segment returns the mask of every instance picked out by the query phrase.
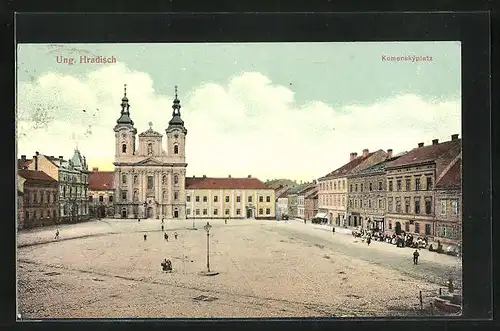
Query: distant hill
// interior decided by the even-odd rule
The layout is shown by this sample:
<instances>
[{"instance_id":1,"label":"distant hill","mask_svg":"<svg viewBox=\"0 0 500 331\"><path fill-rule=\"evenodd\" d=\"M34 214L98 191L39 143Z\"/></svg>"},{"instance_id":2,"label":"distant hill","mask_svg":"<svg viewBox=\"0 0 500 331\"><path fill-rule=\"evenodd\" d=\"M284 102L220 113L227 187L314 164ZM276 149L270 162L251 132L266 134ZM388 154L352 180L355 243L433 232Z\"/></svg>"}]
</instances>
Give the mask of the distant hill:
<instances>
[{"instance_id":1,"label":"distant hill","mask_svg":"<svg viewBox=\"0 0 500 331\"><path fill-rule=\"evenodd\" d=\"M272 188L276 188L280 185L285 186L291 187L289 188L295 187L300 184L298 184L298 183L289 179L274 179L272 180L267 180L264 184L269 187Z\"/></svg>"}]
</instances>

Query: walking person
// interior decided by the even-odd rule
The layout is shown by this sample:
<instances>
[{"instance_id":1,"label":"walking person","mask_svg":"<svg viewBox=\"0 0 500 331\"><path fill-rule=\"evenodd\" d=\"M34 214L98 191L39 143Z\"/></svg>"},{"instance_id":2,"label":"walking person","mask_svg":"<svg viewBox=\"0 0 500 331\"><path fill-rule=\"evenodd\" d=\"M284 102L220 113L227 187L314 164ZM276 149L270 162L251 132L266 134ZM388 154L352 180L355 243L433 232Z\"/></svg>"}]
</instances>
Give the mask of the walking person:
<instances>
[{"instance_id":1,"label":"walking person","mask_svg":"<svg viewBox=\"0 0 500 331\"><path fill-rule=\"evenodd\" d=\"M227 219L223 220L225 221L225 224L227 224Z\"/></svg>"},{"instance_id":2,"label":"walking person","mask_svg":"<svg viewBox=\"0 0 500 331\"><path fill-rule=\"evenodd\" d=\"M163 233L164 229L164 225L161 226L161 230Z\"/></svg>"},{"instance_id":3,"label":"walking person","mask_svg":"<svg viewBox=\"0 0 500 331\"><path fill-rule=\"evenodd\" d=\"M176 233L178 232L174 232L174 236L177 241L178 234Z\"/></svg>"},{"instance_id":4,"label":"walking person","mask_svg":"<svg viewBox=\"0 0 500 331\"><path fill-rule=\"evenodd\" d=\"M164 233L164 240L168 242L168 234L166 233Z\"/></svg>"},{"instance_id":5,"label":"walking person","mask_svg":"<svg viewBox=\"0 0 500 331\"><path fill-rule=\"evenodd\" d=\"M55 238L56 240L59 239L59 230L57 230L55 234Z\"/></svg>"},{"instance_id":6,"label":"walking person","mask_svg":"<svg viewBox=\"0 0 500 331\"><path fill-rule=\"evenodd\" d=\"M416 248L413 254L413 261L414 265L417 265L418 264L419 254L418 250Z\"/></svg>"},{"instance_id":7,"label":"walking person","mask_svg":"<svg viewBox=\"0 0 500 331\"><path fill-rule=\"evenodd\" d=\"M140 218L138 218L138 223L140 223Z\"/></svg>"},{"instance_id":8,"label":"walking person","mask_svg":"<svg viewBox=\"0 0 500 331\"><path fill-rule=\"evenodd\" d=\"M161 222L162 226L164 223L164 218L162 217Z\"/></svg>"},{"instance_id":9,"label":"walking person","mask_svg":"<svg viewBox=\"0 0 500 331\"><path fill-rule=\"evenodd\" d=\"M368 236L366 240L368 247L370 245L371 241L371 236Z\"/></svg>"},{"instance_id":10,"label":"walking person","mask_svg":"<svg viewBox=\"0 0 500 331\"><path fill-rule=\"evenodd\" d=\"M147 234L145 234L143 236L145 242L147 239Z\"/></svg>"}]
</instances>

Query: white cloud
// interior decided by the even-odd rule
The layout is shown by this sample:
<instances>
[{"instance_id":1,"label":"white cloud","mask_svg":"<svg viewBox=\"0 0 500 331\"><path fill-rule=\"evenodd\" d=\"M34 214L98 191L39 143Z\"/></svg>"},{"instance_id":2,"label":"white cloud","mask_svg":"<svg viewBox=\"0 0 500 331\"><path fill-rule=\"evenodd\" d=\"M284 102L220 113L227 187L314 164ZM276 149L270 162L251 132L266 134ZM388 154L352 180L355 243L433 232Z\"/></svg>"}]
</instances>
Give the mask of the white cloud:
<instances>
[{"instance_id":1,"label":"white cloud","mask_svg":"<svg viewBox=\"0 0 500 331\"><path fill-rule=\"evenodd\" d=\"M188 131L187 146L188 174L216 176L245 176L250 174L263 180L281 177L303 180L309 180L323 175L345 163L350 152L360 152L365 148L372 150L393 148L395 153L415 148L418 142L430 143L431 139L449 140L451 134L461 132L460 100L441 102L428 101L414 95L403 95L368 106L348 105L341 109L334 109L320 100L311 100L303 105L294 102L294 92L286 87L274 85L268 77L256 72L248 72L229 79L225 86L202 82L193 91L183 91L180 86L181 112ZM33 155L35 151L50 155L70 157L77 142L91 166L111 169L114 155L114 126L119 115L124 82L131 105L131 115L139 132L146 130L150 120L157 131L164 132L171 117L172 95L160 95L153 88L153 82L147 73L131 71L123 63L100 68L82 77L65 76L53 73L47 73L34 82L20 82L18 97L18 154Z\"/></svg>"}]
</instances>

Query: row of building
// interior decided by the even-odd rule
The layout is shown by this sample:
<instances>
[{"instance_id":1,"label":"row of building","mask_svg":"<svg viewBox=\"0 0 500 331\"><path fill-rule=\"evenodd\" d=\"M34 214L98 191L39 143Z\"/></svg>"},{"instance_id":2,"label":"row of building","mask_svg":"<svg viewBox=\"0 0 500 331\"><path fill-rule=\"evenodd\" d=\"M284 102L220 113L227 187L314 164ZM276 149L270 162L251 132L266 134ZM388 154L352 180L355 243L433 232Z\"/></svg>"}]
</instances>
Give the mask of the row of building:
<instances>
[{"instance_id":1,"label":"row of building","mask_svg":"<svg viewBox=\"0 0 500 331\"><path fill-rule=\"evenodd\" d=\"M30 228L65 223L73 223L89 219L89 207L87 202L88 182L89 174L85 157L76 149L72 158L66 161L62 156L57 157L44 155L37 152L30 160L23 155L18 159L17 188L18 213L17 224L17 229Z\"/></svg>"},{"instance_id":2,"label":"row of building","mask_svg":"<svg viewBox=\"0 0 500 331\"><path fill-rule=\"evenodd\" d=\"M391 149L371 152L366 148L360 156L352 152L348 162L341 167L320 178L312 184L305 184L283 190L277 197L277 214L309 220L316 218L337 226L350 227L360 227L383 232L410 233L432 237L446 243L457 243L461 236L461 140L455 133L449 141L440 142L436 139L429 145L420 142L417 147L409 151L394 156Z\"/></svg>"}]
</instances>

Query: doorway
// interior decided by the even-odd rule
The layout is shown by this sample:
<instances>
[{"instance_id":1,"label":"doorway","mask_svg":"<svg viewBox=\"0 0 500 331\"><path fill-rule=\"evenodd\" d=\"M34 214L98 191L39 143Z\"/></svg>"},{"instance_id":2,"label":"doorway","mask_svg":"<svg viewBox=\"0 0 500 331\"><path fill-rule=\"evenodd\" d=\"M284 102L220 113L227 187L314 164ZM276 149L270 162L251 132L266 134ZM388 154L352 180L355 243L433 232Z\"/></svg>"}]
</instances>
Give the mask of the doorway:
<instances>
[{"instance_id":1,"label":"doorway","mask_svg":"<svg viewBox=\"0 0 500 331\"><path fill-rule=\"evenodd\" d=\"M123 209L121 215L122 213L122 218L127 218L127 214L126 209Z\"/></svg>"},{"instance_id":2,"label":"doorway","mask_svg":"<svg viewBox=\"0 0 500 331\"><path fill-rule=\"evenodd\" d=\"M402 231L401 230L401 224L400 222L396 222L395 227L395 231L396 235L400 235Z\"/></svg>"},{"instance_id":3,"label":"doorway","mask_svg":"<svg viewBox=\"0 0 500 331\"><path fill-rule=\"evenodd\" d=\"M174 210L174 218L178 218L179 216L179 212L176 208L176 210Z\"/></svg>"},{"instance_id":4,"label":"doorway","mask_svg":"<svg viewBox=\"0 0 500 331\"><path fill-rule=\"evenodd\" d=\"M252 218L252 213L253 215L252 211L251 207L250 209L249 207L247 210L247 217L248 219Z\"/></svg>"},{"instance_id":5,"label":"doorway","mask_svg":"<svg viewBox=\"0 0 500 331\"><path fill-rule=\"evenodd\" d=\"M153 216L153 209L152 207L148 207L147 212L147 218L152 218Z\"/></svg>"}]
</instances>

